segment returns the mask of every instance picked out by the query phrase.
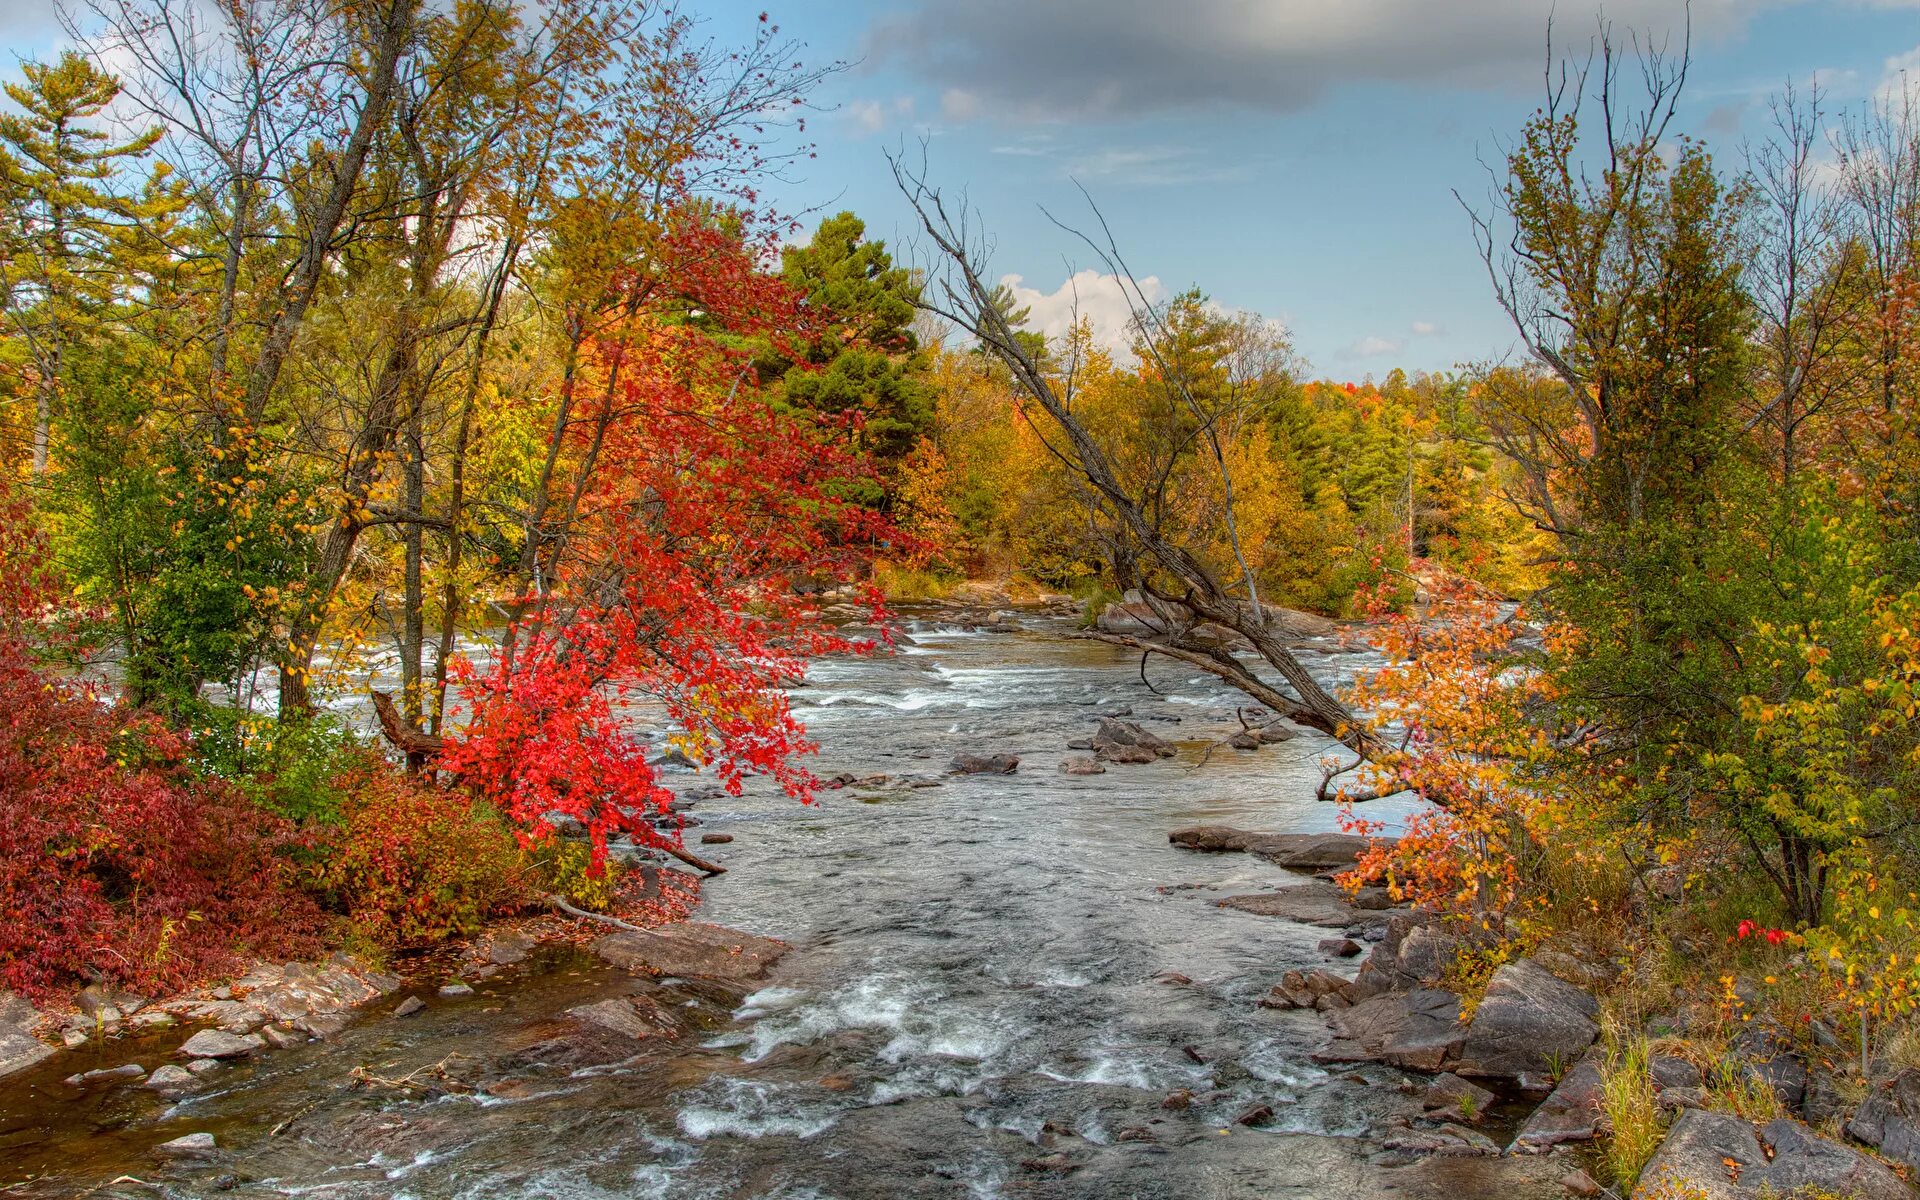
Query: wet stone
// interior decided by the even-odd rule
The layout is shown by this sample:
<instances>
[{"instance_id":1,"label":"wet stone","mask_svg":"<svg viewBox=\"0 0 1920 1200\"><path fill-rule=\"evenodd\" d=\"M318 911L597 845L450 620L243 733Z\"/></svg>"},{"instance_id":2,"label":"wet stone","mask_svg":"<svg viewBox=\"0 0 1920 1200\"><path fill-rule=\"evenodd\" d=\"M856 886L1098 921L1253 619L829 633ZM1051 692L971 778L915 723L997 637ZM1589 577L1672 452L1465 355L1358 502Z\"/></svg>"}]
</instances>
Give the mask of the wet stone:
<instances>
[{"instance_id":1,"label":"wet stone","mask_svg":"<svg viewBox=\"0 0 1920 1200\"><path fill-rule=\"evenodd\" d=\"M185 1135L160 1144L155 1147L156 1152L166 1157L178 1159L199 1159L213 1156L217 1149L214 1136L210 1133L199 1132Z\"/></svg>"},{"instance_id":2,"label":"wet stone","mask_svg":"<svg viewBox=\"0 0 1920 1200\"><path fill-rule=\"evenodd\" d=\"M474 989L468 984L462 981L456 980L439 986L436 993L443 998L466 998L474 995Z\"/></svg>"},{"instance_id":3,"label":"wet stone","mask_svg":"<svg viewBox=\"0 0 1920 1200\"><path fill-rule=\"evenodd\" d=\"M155 1069L146 1079L143 1086L163 1096L171 1097L185 1094L198 1089L200 1085L198 1078L192 1071L174 1064L165 1064Z\"/></svg>"},{"instance_id":4,"label":"wet stone","mask_svg":"<svg viewBox=\"0 0 1920 1200\"><path fill-rule=\"evenodd\" d=\"M409 996L399 1002L392 1011L392 1015L396 1017L407 1017L422 1011L427 1007L424 1001L418 996Z\"/></svg>"},{"instance_id":5,"label":"wet stone","mask_svg":"<svg viewBox=\"0 0 1920 1200\"><path fill-rule=\"evenodd\" d=\"M254 1034L238 1035L219 1030L208 1029L196 1033L183 1044L177 1052L180 1056L192 1059L222 1059L249 1055L260 1049L266 1044L264 1038Z\"/></svg>"}]
</instances>

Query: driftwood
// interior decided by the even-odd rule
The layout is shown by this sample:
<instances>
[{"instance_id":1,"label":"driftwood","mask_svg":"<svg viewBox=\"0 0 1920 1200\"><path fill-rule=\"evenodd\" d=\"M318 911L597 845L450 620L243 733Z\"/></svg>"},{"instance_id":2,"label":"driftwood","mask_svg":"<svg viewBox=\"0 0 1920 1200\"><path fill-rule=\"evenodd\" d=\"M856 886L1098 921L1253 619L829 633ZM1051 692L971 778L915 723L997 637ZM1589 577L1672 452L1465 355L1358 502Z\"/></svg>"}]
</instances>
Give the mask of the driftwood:
<instances>
[{"instance_id":1,"label":"driftwood","mask_svg":"<svg viewBox=\"0 0 1920 1200\"><path fill-rule=\"evenodd\" d=\"M548 894L543 897L548 905L571 916L603 923L623 930L635 932L645 932L640 927L613 916L585 910L573 905L557 894Z\"/></svg>"},{"instance_id":2,"label":"driftwood","mask_svg":"<svg viewBox=\"0 0 1920 1200\"><path fill-rule=\"evenodd\" d=\"M725 874L727 869L682 849L669 845L663 845L658 847L676 858L710 875Z\"/></svg>"},{"instance_id":3,"label":"driftwood","mask_svg":"<svg viewBox=\"0 0 1920 1200\"><path fill-rule=\"evenodd\" d=\"M438 756L444 751L444 738L423 732L412 726L401 714L390 693L370 689L374 709L383 733L390 742L407 755L410 764L416 764Z\"/></svg>"}]
</instances>

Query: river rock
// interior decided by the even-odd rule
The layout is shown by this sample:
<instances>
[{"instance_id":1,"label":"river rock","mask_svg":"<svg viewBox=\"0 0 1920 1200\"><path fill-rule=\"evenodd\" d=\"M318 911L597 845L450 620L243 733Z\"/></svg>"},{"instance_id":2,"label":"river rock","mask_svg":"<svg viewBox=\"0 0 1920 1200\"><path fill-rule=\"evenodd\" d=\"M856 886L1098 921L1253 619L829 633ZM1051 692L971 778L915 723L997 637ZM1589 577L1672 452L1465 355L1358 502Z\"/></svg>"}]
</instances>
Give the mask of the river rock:
<instances>
[{"instance_id":1,"label":"river rock","mask_svg":"<svg viewBox=\"0 0 1920 1200\"><path fill-rule=\"evenodd\" d=\"M1021 760L1017 756L1004 754L988 755L961 754L954 757L949 764L950 772L958 774L1011 774L1017 771Z\"/></svg>"},{"instance_id":2,"label":"river rock","mask_svg":"<svg viewBox=\"0 0 1920 1200\"><path fill-rule=\"evenodd\" d=\"M1243 729L1228 736L1225 740L1225 744L1231 748L1244 751L1252 751L1260 748L1262 743L1257 733Z\"/></svg>"},{"instance_id":3,"label":"river rock","mask_svg":"<svg viewBox=\"0 0 1920 1200\"><path fill-rule=\"evenodd\" d=\"M423 1010L428 1006L419 996L408 996L398 1003L394 1008L391 1015L398 1017L409 1017Z\"/></svg>"},{"instance_id":4,"label":"river rock","mask_svg":"<svg viewBox=\"0 0 1920 1200\"><path fill-rule=\"evenodd\" d=\"M761 979L788 949L784 942L702 923L682 921L663 925L651 930L616 933L593 942L590 948L598 957L624 970L665 975L704 975L730 980Z\"/></svg>"},{"instance_id":5,"label":"river rock","mask_svg":"<svg viewBox=\"0 0 1920 1200\"><path fill-rule=\"evenodd\" d=\"M41 1014L35 1006L25 998L10 990L0 989L0 1027L8 1028L23 1032L31 1031L41 1019Z\"/></svg>"},{"instance_id":6,"label":"river rock","mask_svg":"<svg viewBox=\"0 0 1920 1200\"><path fill-rule=\"evenodd\" d=\"M1819 1136L1797 1121L1781 1118L1768 1123L1757 1136L1750 1124L1735 1115L1689 1109L1679 1113L1664 1141L1642 1172L1633 1200L1659 1200L1682 1195L1699 1200L1756 1200L1760 1197L1811 1194L1851 1197L1855 1200L1912 1200L1912 1193L1896 1175L1861 1152Z\"/></svg>"},{"instance_id":7,"label":"river rock","mask_svg":"<svg viewBox=\"0 0 1920 1200\"><path fill-rule=\"evenodd\" d=\"M1565 1069L1587 1050L1598 1035L1598 1003L1591 994L1561 980L1524 958L1497 967L1474 1014L1457 1068L1462 1075L1512 1078L1531 1073L1548 1074Z\"/></svg>"},{"instance_id":8,"label":"river rock","mask_svg":"<svg viewBox=\"0 0 1920 1200\"><path fill-rule=\"evenodd\" d=\"M165 1157L180 1159L208 1158L214 1155L217 1149L214 1134L199 1132L181 1136L156 1146L155 1151Z\"/></svg>"},{"instance_id":9,"label":"river rock","mask_svg":"<svg viewBox=\"0 0 1920 1200\"><path fill-rule=\"evenodd\" d=\"M0 1029L0 1078L29 1069L57 1053L56 1049L27 1034L14 1029Z\"/></svg>"},{"instance_id":10,"label":"river rock","mask_svg":"<svg viewBox=\"0 0 1920 1200\"><path fill-rule=\"evenodd\" d=\"M1289 970L1283 974L1280 981L1258 1002L1261 1007L1286 1009L1291 1008L1317 1008L1322 997L1342 993L1350 981L1325 970L1315 970L1305 973L1295 970Z\"/></svg>"},{"instance_id":11,"label":"river rock","mask_svg":"<svg viewBox=\"0 0 1920 1200\"><path fill-rule=\"evenodd\" d=\"M1356 957L1362 953L1362 946L1350 938L1341 937L1323 939L1318 942L1317 947L1321 952L1341 958L1349 958Z\"/></svg>"},{"instance_id":12,"label":"river rock","mask_svg":"<svg viewBox=\"0 0 1920 1200\"><path fill-rule=\"evenodd\" d=\"M671 1034L679 1031L678 1023L658 1004L641 997L625 996L567 1009L567 1015L584 1024L639 1040Z\"/></svg>"},{"instance_id":13,"label":"river rock","mask_svg":"<svg viewBox=\"0 0 1920 1200\"><path fill-rule=\"evenodd\" d=\"M147 1073L145 1068L136 1063L128 1063L117 1067L95 1069L67 1077L64 1082L70 1086L83 1088L117 1083L143 1078Z\"/></svg>"},{"instance_id":14,"label":"river rock","mask_svg":"<svg viewBox=\"0 0 1920 1200\"><path fill-rule=\"evenodd\" d=\"M1300 736L1300 730L1284 722L1274 721L1261 727L1255 732L1261 744L1277 744L1290 741Z\"/></svg>"},{"instance_id":15,"label":"river rock","mask_svg":"<svg viewBox=\"0 0 1920 1200\"><path fill-rule=\"evenodd\" d=\"M1132 720L1102 717L1091 743L1097 758L1114 762L1149 762L1155 759L1173 757L1177 752L1175 747Z\"/></svg>"},{"instance_id":16,"label":"river rock","mask_svg":"<svg viewBox=\"0 0 1920 1200\"><path fill-rule=\"evenodd\" d=\"M256 1034L238 1035L215 1029L205 1029L196 1033L178 1049L177 1054L188 1059L224 1059L249 1055L265 1046L265 1039Z\"/></svg>"},{"instance_id":17,"label":"river rock","mask_svg":"<svg viewBox=\"0 0 1920 1200\"><path fill-rule=\"evenodd\" d=\"M481 956L485 962L496 965L511 965L525 961L538 945L537 939L527 934L515 931L500 931L490 935L485 944Z\"/></svg>"},{"instance_id":18,"label":"river rock","mask_svg":"<svg viewBox=\"0 0 1920 1200\"><path fill-rule=\"evenodd\" d=\"M1459 1054L1467 1033L1460 1023L1460 1003L1457 994L1440 989L1422 988L1378 995L1331 1014L1330 1021L1336 1040L1312 1056L1321 1063L1377 1061L1412 1070L1436 1072L1446 1069Z\"/></svg>"},{"instance_id":19,"label":"river rock","mask_svg":"<svg viewBox=\"0 0 1920 1200\"><path fill-rule=\"evenodd\" d=\"M1279 866L1297 870L1310 870L1352 866L1371 844L1371 839L1360 835L1340 833L1270 834L1255 840L1247 847L1250 852Z\"/></svg>"},{"instance_id":20,"label":"river rock","mask_svg":"<svg viewBox=\"0 0 1920 1200\"><path fill-rule=\"evenodd\" d=\"M198 1090L201 1085L197 1076L186 1068L172 1064L165 1064L155 1069L146 1079L143 1086L163 1096L171 1098Z\"/></svg>"},{"instance_id":21,"label":"river rock","mask_svg":"<svg viewBox=\"0 0 1920 1200\"><path fill-rule=\"evenodd\" d=\"M1188 849L1205 852L1229 852L1246 850L1253 842L1279 835L1244 831L1233 827L1217 825L1203 825L1179 829L1169 832L1168 839L1171 844Z\"/></svg>"},{"instance_id":22,"label":"river rock","mask_svg":"<svg viewBox=\"0 0 1920 1200\"><path fill-rule=\"evenodd\" d=\"M1453 1073L1444 1073L1435 1077L1422 1098L1422 1107L1429 1119L1442 1121L1474 1123L1483 1119L1491 1106L1498 1101L1495 1094Z\"/></svg>"},{"instance_id":23,"label":"river rock","mask_svg":"<svg viewBox=\"0 0 1920 1200\"><path fill-rule=\"evenodd\" d=\"M1091 776L1105 773L1106 767L1090 755L1073 755L1061 760L1057 769L1063 774L1074 776Z\"/></svg>"},{"instance_id":24,"label":"river rock","mask_svg":"<svg viewBox=\"0 0 1920 1200\"><path fill-rule=\"evenodd\" d=\"M1280 917L1310 925L1343 930L1358 920L1358 911L1349 901L1343 889L1322 880L1269 892L1231 896L1216 902L1218 906L1263 916Z\"/></svg>"},{"instance_id":25,"label":"river rock","mask_svg":"<svg viewBox=\"0 0 1920 1200\"><path fill-rule=\"evenodd\" d=\"M1432 984L1438 981L1455 957L1459 946L1459 939L1439 926L1413 914L1397 914L1387 920L1384 933L1361 966L1349 995L1356 1000L1387 992Z\"/></svg>"},{"instance_id":26,"label":"river rock","mask_svg":"<svg viewBox=\"0 0 1920 1200\"><path fill-rule=\"evenodd\" d=\"M1519 1130L1509 1152L1537 1152L1567 1142L1593 1140L1605 1127L1603 1079L1597 1054L1590 1052L1561 1080L1547 1099L1538 1106Z\"/></svg>"}]
</instances>

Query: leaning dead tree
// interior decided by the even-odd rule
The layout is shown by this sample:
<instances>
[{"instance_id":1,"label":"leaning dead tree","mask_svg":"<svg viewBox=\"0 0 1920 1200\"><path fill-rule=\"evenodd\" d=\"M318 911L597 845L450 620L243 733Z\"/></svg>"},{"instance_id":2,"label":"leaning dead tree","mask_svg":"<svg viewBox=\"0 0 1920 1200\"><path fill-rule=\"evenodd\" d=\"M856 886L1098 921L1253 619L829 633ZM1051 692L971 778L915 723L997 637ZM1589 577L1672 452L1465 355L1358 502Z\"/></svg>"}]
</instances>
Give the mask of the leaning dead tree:
<instances>
[{"instance_id":1,"label":"leaning dead tree","mask_svg":"<svg viewBox=\"0 0 1920 1200\"><path fill-rule=\"evenodd\" d=\"M1099 631L1086 636L1188 664L1219 678L1278 714L1333 736L1366 759L1391 749L1313 678L1277 635L1275 626L1253 597L1251 574L1241 561L1246 602L1159 520L1149 497L1125 482L1113 458L1072 410L1072 375L1058 382L1022 344L987 279L985 245L968 233L966 212L950 210L941 192L897 157L890 158L897 185L918 216L925 235L942 261L922 304L969 334L1008 369L1015 383L1051 418L1057 437L1041 432L1049 450L1071 470L1076 484L1114 530L1109 549L1116 565L1137 580L1140 593L1159 619L1160 632L1149 637ZM1157 361L1165 334L1135 284L1127 294L1148 357ZM1085 239L1127 288L1132 280L1109 235L1104 246ZM1219 458L1207 416L1183 389L1178 398L1202 424L1201 435ZM1235 655L1230 647L1235 638L1252 648L1255 662Z\"/></svg>"}]
</instances>

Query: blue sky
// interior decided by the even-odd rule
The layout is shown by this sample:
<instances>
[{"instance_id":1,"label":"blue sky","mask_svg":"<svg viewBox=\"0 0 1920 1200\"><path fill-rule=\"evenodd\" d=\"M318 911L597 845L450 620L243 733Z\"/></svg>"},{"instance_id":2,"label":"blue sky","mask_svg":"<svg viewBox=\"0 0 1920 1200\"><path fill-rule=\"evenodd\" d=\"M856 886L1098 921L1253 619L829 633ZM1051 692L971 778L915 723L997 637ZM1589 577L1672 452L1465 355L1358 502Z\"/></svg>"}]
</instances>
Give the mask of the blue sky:
<instances>
[{"instance_id":1,"label":"blue sky","mask_svg":"<svg viewBox=\"0 0 1920 1200\"><path fill-rule=\"evenodd\" d=\"M1075 179L1100 203L1135 271L1175 290L1196 284L1223 305L1283 319L1314 372L1346 380L1402 367L1434 370L1511 354L1513 339L1492 297L1455 191L1478 200L1489 186L1483 166L1539 103L1548 16L1560 41L1587 43L1597 12L1563 0L1028 0L840 0L771 4L772 17L820 58L854 63L822 89L828 111L811 126L820 157L780 193L790 208L854 209L876 235L905 246L914 227L888 176L883 151L926 138L934 179L967 194L996 238L995 271L1020 276L1051 323L1065 321L1068 272L1098 265L1039 210L1071 220L1087 216ZM1737 163L1742 138L1761 133L1769 94L1817 75L1836 107L1863 102L1907 61L1920 81L1920 0L1781 2L1694 0L1693 67L1680 123ZM1617 28L1676 35L1687 8L1676 0L1612 0L1605 9ZM743 26L760 7L708 2L714 32ZM1082 310L1113 314L1115 301L1083 277Z\"/></svg>"},{"instance_id":2,"label":"blue sky","mask_svg":"<svg viewBox=\"0 0 1920 1200\"><path fill-rule=\"evenodd\" d=\"M1395 368L1437 369L1511 354L1513 340L1491 296L1455 191L1479 200L1489 184L1483 167L1538 103L1548 16L1561 42L1585 45L1599 11L1572 0L831 0L686 0L721 40L747 35L763 8L818 61L850 64L822 87L809 129L819 153L772 193L788 212L852 210L909 258L914 226L889 177L884 151L926 142L932 176L951 191L964 190L995 238L994 271L1017 276L1041 323L1058 330L1068 318L1068 274L1098 265L1040 209L1077 223L1089 216L1074 181L1098 200L1136 272L1170 291L1197 284L1220 304L1284 320L1314 373L1349 380ZM1693 63L1681 127L1710 141L1729 164L1766 121L1766 98L1787 82L1819 78L1836 107L1864 102L1906 65L1920 81L1920 0L1693 0ZM51 0L0 0L0 34L15 57L46 54L56 44ZM1674 38L1689 8L1679 0L1610 0L1604 11L1618 29ZM1118 330L1117 296L1083 275L1078 302L1105 330Z\"/></svg>"}]
</instances>

